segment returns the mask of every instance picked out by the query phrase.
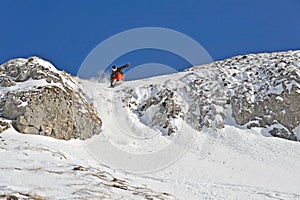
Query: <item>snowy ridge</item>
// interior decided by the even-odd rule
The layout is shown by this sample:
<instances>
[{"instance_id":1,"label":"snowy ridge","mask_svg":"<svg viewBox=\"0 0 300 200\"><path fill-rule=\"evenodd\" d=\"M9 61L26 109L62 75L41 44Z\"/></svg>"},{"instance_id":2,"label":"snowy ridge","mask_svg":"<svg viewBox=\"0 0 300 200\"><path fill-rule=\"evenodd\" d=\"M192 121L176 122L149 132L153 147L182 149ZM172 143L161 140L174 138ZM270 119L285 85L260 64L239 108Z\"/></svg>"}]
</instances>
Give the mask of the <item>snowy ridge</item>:
<instances>
[{"instance_id":1,"label":"snowy ridge","mask_svg":"<svg viewBox=\"0 0 300 200\"><path fill-rule=\"evenodd\" d=\"M239 56L216 62L207 65L194 67L184 72L163 77L157 78L157 80L166 80L159 83L154 79L148 79L142 82L135 82L127 87L122 88L117 92L123 92L123 101L130 111L136 114L145 125L160 129L166 134L171 134L180 129L180 124L185 123L200 131L205 127L212 128L223 128L227 117L233 116L237 126L242 126L250 128L255 126L268 128L271 135L293 140L299 140L296 130L300 123L299 113L300 109L296 102L300 101L299 93L300 89L300 51L292 51L288 52L254 54ZM232 108L232 112L226 117L226 109ZM282 128L271 129L275 125ZM162 117L159 113L165 113ZM156 119L159 123L155 123Z\"/></svg>"}]
</instances>

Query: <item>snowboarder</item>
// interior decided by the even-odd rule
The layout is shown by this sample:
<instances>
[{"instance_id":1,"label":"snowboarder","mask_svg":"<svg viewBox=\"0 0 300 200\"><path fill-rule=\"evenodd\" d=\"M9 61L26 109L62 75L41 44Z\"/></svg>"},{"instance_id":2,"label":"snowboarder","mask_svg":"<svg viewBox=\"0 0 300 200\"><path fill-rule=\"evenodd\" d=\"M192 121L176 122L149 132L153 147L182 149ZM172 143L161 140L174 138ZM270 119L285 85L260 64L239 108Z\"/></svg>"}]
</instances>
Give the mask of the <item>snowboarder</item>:
<instances>
[{"instance_id":1,"label":"snowboarder","mask_svg":"<svg viewBox=\"0 0 300 200\"><path fill-rule=\"evenodd\" d=\"M124 74L122 70L130 65L131 64L126 64L122 66L117 68L115 65L113 67L112 65L111 81L111 87L114 87L117 82L125 80L124 79Z\"/></svg>"}]
</instances>

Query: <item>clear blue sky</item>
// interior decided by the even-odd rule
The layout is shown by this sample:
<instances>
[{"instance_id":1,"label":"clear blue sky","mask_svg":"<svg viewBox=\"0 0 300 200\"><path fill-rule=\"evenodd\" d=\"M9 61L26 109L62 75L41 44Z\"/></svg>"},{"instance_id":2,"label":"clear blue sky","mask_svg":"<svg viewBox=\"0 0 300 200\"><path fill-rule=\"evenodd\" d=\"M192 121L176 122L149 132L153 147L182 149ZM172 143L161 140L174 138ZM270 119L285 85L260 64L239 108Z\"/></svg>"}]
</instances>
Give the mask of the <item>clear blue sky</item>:
<instances>
[{"instance_id":1,"label":"clear blue sky","mask_svg":"<svg viewBox=\"0 0 300 200\"><path fill-rule=\"evenodd\" d=\"M0 32L0 62L2 63L12 58L21 57L28 57L32 55L37 55L51 61L57 68L62 69L74 75L88 53L102 41L115 34L129 29L141 27L162 27L172 29L184 33L199 42L208 52L214 60L220 60L234 55L259 52L266 52L296 49L300 49L300 0L184 0L180 1L172 0L132 0L124 1L109 0L105 1L97 0L78 1L72 0L1 0L0 5L1 9L0 14L1 27ZM169 55L155 51L137 53L128 57L128 61L134 65L153 62L176 66L180 69L187 67L183 61L176 59Z\"/></svg>"}]
</instances>

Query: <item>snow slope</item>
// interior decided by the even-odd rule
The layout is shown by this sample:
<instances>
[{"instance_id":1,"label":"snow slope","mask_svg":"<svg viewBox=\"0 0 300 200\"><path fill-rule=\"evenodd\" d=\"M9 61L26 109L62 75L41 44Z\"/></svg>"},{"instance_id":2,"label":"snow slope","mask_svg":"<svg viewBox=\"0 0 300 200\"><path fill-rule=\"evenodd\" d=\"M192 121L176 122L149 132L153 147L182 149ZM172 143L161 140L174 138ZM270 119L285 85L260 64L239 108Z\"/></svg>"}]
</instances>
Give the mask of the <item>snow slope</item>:
<instances>
[{"instance_id":1,"label":"snow slope","mask_svg":"<svg viewBox=\"0 0 300 200\"><path fill-rule=\"evenodd\" d=\"M143 90L144 85L163 84L160 80L165 80L158 77L140 81L126 82L117 88L113 89L107 88L107 84L101 84L96 85L82 80L82 85L103 118L105 126L102 133L91 141L87 141L88 150L100 162L118 168L132 172L143 178L143 183L153 179L167 185L159 186L180 199L300 199L300 176L298 171L300 166L299 156L300 148L300 143L271 137L265 129L259 128L249 129L237 126L229 116L226 120L227 124L224 129L217 132L198 132L190 128L185 124L176 135L166 136L161 133L147 132L148 127L144 127L144 123L133 116L127 118L123 116L129 111L124 107L120 106L123 91L129 88L137 88ZM168 154L173 160L159 157L163 148L168 148L171 142L183 147L183 151L177 151L178 155ZM118 149L130 154L108 154L112 151L98 151L93 146L100 147L104 143L109 143ZM146 166L134 155L142 153L145 158ZM124 127L134 127L138 130L131 129L121 132ZM129 156L126 164L122 163L123 156ZM157 156L148 156L147 152L153 153ZM152 168L148 167L151 163L157 163ZM159 159L165 159L170 163L164 163ZM153 187L160 183L148 183ZM144 96L148 95L143 92L139 93ZM180 73L173 76L182 76ZM171 77L175 79L179 77ZM226 112L230 112L229 108Z\"/></svg>"},{"instance_id":2,"label":"snow slope","mask_svg":"<svg viewBox=\"0 0 300 200\"><path fill-rule=\"evenodd\" d=\"M156 192L146 186L140 181L134 181L127 175L108 167L104 166L99 163L94 161L86 151L80 140L67 141L57 140L52 138L40 136L20 134L10 129L1 134L0 153L1 154L0 161L0 199L5 199L10 196L15 196L21 199L117 199L143 199L150 197L158 199L161 197L165 199L175 199L170 195L160 192Z\"/></svg>"},{"instance_id":3,"label":"snow slope","mask_svg":"<svg viewBox=\"0 0 300 200\"><path fill-rule=\"evenodd\" d=\"M151 116L158 111L154 107L149 110L141 117L127 107L124 98L128 91L134 90L134 97L138 102L153 94L148 86L153 85L158 89L168 87L172 89L184 86L185 82L180 80L191 72L184 72L165 77L156 77L148 79L126 82L115 88L108 88L108 83L98 83L86 80L81 80L81 88L86 94L88 99L96 108L103 121L103 131L98 135L84 141L76 140L64 141L42 136L20 134L11 129L0 134L0 200L12 195L25 199L41 198L48 199L218 199L300 199L300 158L300 143L272 137L262 128L248 128L236 125L235 120L231 116L231 109L228 105L225 110L219 109L226 113L225 125L224 129L205 129L197 131L184 121L173 120L172 123L181 128L174 134L168 135L158 126L149 126ZM189 98L183 99L177 101L189 102Z\"/></svg>"},{"instance_id":4,"label":"snow slope","mask_svg":"<svg viewBox=\"0 0 300 200\"><path fill-rule=\"evenodd\" d=\"M300 199L299 182L299 169L300 165L299 158L300 148L298 143L275 138L263 137L258 130L252 131L243 131L237 130L233 127L226 127L224 134L220 139L214 149L207 157L203 158L196 146L188 150L183 156L170 166L152 173L132 174L109 167L95 159L86 150L83 143L77 140L63 141L41 136L22 135L11 130L1 133L0 160L0 194L5 200L8 195L13 195L27 199L29 197L42 197L46 199L144 199L148 197L157 197L156 199ZM76 168L81 170L74 170Z\"/></svg>"}]
</instances>

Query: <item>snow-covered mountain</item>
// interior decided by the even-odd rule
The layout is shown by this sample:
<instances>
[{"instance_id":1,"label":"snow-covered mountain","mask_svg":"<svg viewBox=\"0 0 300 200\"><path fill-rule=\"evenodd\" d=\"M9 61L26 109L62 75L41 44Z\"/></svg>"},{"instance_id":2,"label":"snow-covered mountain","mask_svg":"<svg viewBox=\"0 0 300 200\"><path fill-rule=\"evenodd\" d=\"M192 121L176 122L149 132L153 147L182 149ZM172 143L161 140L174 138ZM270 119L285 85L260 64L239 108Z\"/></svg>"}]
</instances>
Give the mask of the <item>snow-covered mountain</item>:
<instances>
[{"instance_id":1,"label":"snow-covered mountain","mask_svg":"<svg viewBox=\"0 0 300 200\"><path fill-rule=\"evenodd\" d=\"M266 131L272 135L292 140L300 140L300 51L291 51L288 52L253 54L242 56L238 56L206 65L198 66L177 74L148 80L138 84L138 87L125 87L119 90L123 93L122 100L129 109L129 112L136 115L146 125L152 127L157 128L168 134L171 134L179 130L182 123L186 123L195 129L201 131L204 127L213 128L224 128L224 125L229 125L233 122L228 122L228 118L234 118L234 126L241 126L249 128L254 127L264 127Z\"/></svg>"},{"instance_id":2,"label":"snow-covered mountain","mask_svg":"<svg viewBox=\"0 0 300 200\"><path fill-rule=\"evenodd\" d=\"M191 68L179 73L135 81L128 81L115 88L108 88L108 83L100 83L89 80L80 80L58 71L49 63L39 58L17 59L1 65L0 69L2 129L0 136L0 198L41 199L300 199L299 183L300 151L300 119L299 112L300 92L300 51L288 51L288 52L253 54L235 57L205 65ZM69 122L73 125L80 124L75 130L64 129ZM62 139L79 138L87 140L72 139L67 141L41 136L46 135ZM63 137L58 136L60 126L64 131ZM45 123L55 131L49 131L42 125ZM55 87L53 93L47 95L48 89ZM62 121L58 127L53 124L56 120ZM33 133L38 135L26 135L16 132ZM40 96L44 97L43 101L39 100Z\"/></svg>"}]
</instances>

